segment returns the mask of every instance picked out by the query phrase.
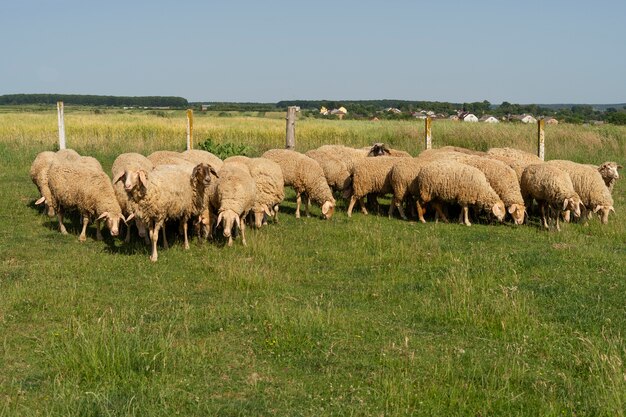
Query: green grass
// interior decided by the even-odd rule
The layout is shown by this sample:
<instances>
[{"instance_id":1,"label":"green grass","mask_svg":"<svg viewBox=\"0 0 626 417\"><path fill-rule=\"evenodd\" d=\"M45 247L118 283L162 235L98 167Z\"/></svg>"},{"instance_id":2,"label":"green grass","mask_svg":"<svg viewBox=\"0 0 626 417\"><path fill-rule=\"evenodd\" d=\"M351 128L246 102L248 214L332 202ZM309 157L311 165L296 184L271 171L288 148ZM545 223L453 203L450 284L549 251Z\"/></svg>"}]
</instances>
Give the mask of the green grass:
<instances>
[{"instance_id":1,"label":"green grass","mask_svg":"<svg viewBox=\"0 0 626 417\"><path fill-rule=\"evenodd\" d=\"M295 220L292 191L283 205L279 224L248 232L248 247L193 242L188 252L176 240L169 250L160 250L158 264L148 261L149 250L137 241L127 245L104 234L106 241L97 243L92 225L87 243L78 243L78 223L71 224L68 237L59 234L54 223L31 205L38 194L27 173L35 154L54 145L54 114L0 114L0 371L0 416L61 415L94 416L149 415L307 415L427 415L624 416L626 405L626 302L626 232L624 183L619 182L615 191L617 213L606 227L593 220L589 225L567 224L561 233L540 231L535 220L528 226L491 225L421 224L357 213L349 220L341 208L329 222L314 217ZM175 149L184 142L184 126L174 135L177 116L80 115L70 130L68 122L68 141L82 153L98 156L107 170L118 152ZM421 125L403 122L330 122L303 119L298 126L299 147L309 148L324 140L363 145L382 138L416 154ZM624 129L562 126L550 136L559 145L548 154L586 161L625 160ZM217 141L265 139L248 143L261 149L282 140L285 120L205 117L197 124ZM433 134L443 144L477 144L479 149L509 141L517 147L532 146L533 131L525 126L486 127L435 123Z\"/></svg>"}]
</instances>

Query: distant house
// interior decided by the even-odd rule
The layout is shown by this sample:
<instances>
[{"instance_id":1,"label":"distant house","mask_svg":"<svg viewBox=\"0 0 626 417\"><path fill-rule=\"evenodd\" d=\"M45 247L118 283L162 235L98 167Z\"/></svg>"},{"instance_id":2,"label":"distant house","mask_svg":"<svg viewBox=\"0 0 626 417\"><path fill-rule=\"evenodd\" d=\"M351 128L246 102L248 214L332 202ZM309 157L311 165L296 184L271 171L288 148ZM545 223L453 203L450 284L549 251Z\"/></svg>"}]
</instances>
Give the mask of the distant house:
<instances>
[{"instance_id":1,"label":"distant house","mask_svg":"<svg viewBox=\"0 0 626 417\"><path fill-rule=\"evenodd\" d=\"M386 108L385 111L391 113L395 114L399 114L403 112L400 109L396 108L388 107L390 108Z\"/></svg>"},{"instance_id":2,"label":"distant house","mask_svg":"<svg viewBox=\"0 0 626 417\"><path fill-rule=\"evenodd\" d=\"M329 114L329 112L327 108L323 106L320 109L320 113L321 115L325 115L325 116Z\"/></svg>"},{"instance_id":3,"label":"distant house","mask_svg":"<svg viewBox=\"0 0 626 417\"><path fill-rule=\"evenodd\" d=\"M483 115L479 120L479 122L490 123L499 123L499 120L493 116L489 115Z\"/></svg>"},{"instance_id":4,"label":"distant house","mask_svg":"<svg viewBox=\"0 0 626 417\"><path fill-rule=\"evenodd\" d=\"M478 117L473 114L469 113L466 114L460 118L463 122L478 122Z\"/></svg>"},{"instance_id":5,"label":"distant house","mask_svg":"<svg viewBox=\"0 0 626 417\"><path fill-rule=\"evenodd\" d=\"M514 115L510 116L509 121L516 121L527 124L531 123L535 123L538 121L531 115L524 114L520 115Z\"/></svg>"},{"instance_id":6,"label":"distant house","mask_svg":"<svg viewBox=\"0 0 626 417\"><path fill-rule=\"evenodd\" d=\"M328 113L331 115L337 115L341 120L348 112L346 108L342 106L338 109L333 109Z\"/></svg>"},{"instance_id":7,"label":"distant house","mask_svg":"<svg viewBox=\"0 0 626 417\"><path fill-rule=\"evenodd\" d=\"M412 113L412 116L418 119L422 119L422 120L427 118L427 115L425 111L417 111Z\"/></svg>"},{"instance_id":8,"label":"distant house","mask_svg":"<svg viewBox=\"0 0 626 417\"><path fill-rule=\"evenodd\" d=\"M556 125L559 123L557 119L552 117L548 117L544 118L544 123L550 125Z\"/></svg>"},{"instance_id":9,"label":"distant house","mask_svg":"<svg viewBox=\"0 0 626 417\"><path fill-rule=\"evenodd\" d=\"M205 111L210 110L208 109L212 106L209 104L202 104L201 107L201 111Z\"/></svg>"}]
</instances>

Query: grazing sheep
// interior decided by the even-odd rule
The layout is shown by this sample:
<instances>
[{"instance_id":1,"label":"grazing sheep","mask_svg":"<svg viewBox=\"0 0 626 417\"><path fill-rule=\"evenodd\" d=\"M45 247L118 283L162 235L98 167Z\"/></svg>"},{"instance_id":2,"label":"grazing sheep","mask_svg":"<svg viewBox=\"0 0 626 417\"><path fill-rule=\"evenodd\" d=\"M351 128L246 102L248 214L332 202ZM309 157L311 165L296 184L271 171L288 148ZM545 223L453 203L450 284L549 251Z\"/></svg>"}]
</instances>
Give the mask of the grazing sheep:
<instances>
[{"instance_id":1,"label":"grazing sheep","mask_svg":"<svg viewBox=\"0 0 626 417\"><path fill-rule=\"evenodd\" d=\"M402 218L407 220L402 204L409 196L414 197L416 202L419 195L419 189L417 183L417 179L421 168L432 161L426 158L416 157L418 158L402 158L395 162L390 173L390 180L393 191L393 199L389 211L389 217L392 218L394 208L397 208Z\"/></svg>"},{"instance_id":2,"label":"grazing sheep","mask_svg":"<svg viewBox=\"0 0 626 417\"><path fill-rule=\"evenodd\" d=\"M367 156L370 157L384 156L403 157L413 157L409 153L404 151L395 149L389 148L386 144L378 142L373 144L369 149Z\"/></svg>"},{"instance_id":3,"label":"grazing sheep","mask_svg":"<svg viewBox=\"0 0 626 417\"><path fill-rule=\"evenodd\" d=\"M51 217L55 215L54 207L54 203L48 184L48 171L51 164L55 159L77 160L81 157L77 152L71 149L64 149L56 152L46 151L39 153L31 165L30 174L31 179L37 187L41 197L35 201L35 205L45 204L47 215Z\"/></svg>"},{"instance_id":4,"label":"grazing sheep","mask_svg":"<svg viewBox=\"0 0 626 417\"><path fill-rule=\"evenodd\" d=\"M600 211L601 220L603 224L607 224L610 211L615 212L613 205L613 199L599 171L593 167L566 160L553 160L545 162L548 165L555 166L568 174L571 180L574 189L581 199L583 206L582 218L588 218L583 211L588 210L594 213ZM564 216L567 222L569 219L569 212Z\"/></svg>"},{"instance_id":5,"label":"grazing sheep","mask_svg":"<svg viewBox=\"0 0 626 417\"><path fill-rule=\"evenodd\" d=\"M401 158L397 157L383 156L373 158L364 158L356 163L353 170L353 191L347 211L348 217L351 217L352 211L356 202L359 201L362 213L367 214L363 198L369 194L378 194L382 195L394 192L391 184L390 173L394 164ZM393 203L390 210L393 211Z\"/></svg>"},{"instance_id":6,"label":"grazing sheep","mask_svg":"<svg viewBox=\"0 0 626 417\"><path fill-rule=\"evenodd\" d=\"M418 175L419 199L420 206L434 201L437 214L447 221L439 206L441 202L460 204L462 211L460 218L465 225L470 226L468 215L468 206L472 205L491 213L500 221L504 220L505 212L505 205L489 184L485 176L479 169L454 161L441 160L432 162L422 167ZM419 209L420 221L424 223L423 210Z\"/></svg>"},{"instance_id":7,"label":"grazing sheep","mask_svg":"<svg viewBox=\"0 0 626 417\"><path fill-rule=\"evenodd\" d=\"M522 175L520 186L523 198L527 207L532 203L532 199L536 200L540 208L543 227L547 229L548 225L546 211L549 209L553 210L555 214L550 216L555 218L556 222L556 228L560 231L558 212L569 210L573 211L576 217L580 217L580 210L581 200L579 195L575 191L569 175L562 170L554 166L544 163L527 165Z\"/></svg>"},{"instance_id":8,"label":"grazing sheep","mask_svg":"<svg viewBox=\"0 0 626 417\"><path fill-rule=\"evenodd\" d=\"M487 152L488 154L493 155L501 156L513 159L528 164L535 164L543 162L538 156L531 153L520 150L513 148L506 147L504 148L490 148Z\"/></svg>"},{"instance_id":9,"label":"grazing sheep","mask_svg":"<svg viewBox=\"0 0 626 417\"><path fill-rule=\"evenodd\" d=\"M348 171L352 172L355 163L361 159L366 157L371 149L371 147L363 149L358 149L349 147L342 145L323 145L316 149L316 150L332 155L336 158L341 160L347 167Z\"/></svg>"},{"instance_id":10,"label":"grazing sheep","mask_svg":"<svg viewBox=\"0 0 626 417\"><path fill-rule=\"evenodd\" d=\"M153 166L149 159L138 153L123 153L118 156L113 163L111 167L113 188L118 201L122 210L122 214L127 217L134 213L136 208L129 198L124 186L122 179L131 172L135 172L141 170L148 172L152 170ZM145 231L145 226L138 216L134 220L140 237L145 237L148 241ZM126 243L130 242L131 232L131 225L127 224L125 240Z\"/></svg>"},{"instance_id":11,"label":"grazing sheep","mask_svg":"<svg viewBox=\"0 0 626 417\"><path fill-rule=\"evenodd\" d=\"M217 214L216 228L223 222L223 235L228 238L228 246L232 246L232 230L234 226L240 229L242 237L242 242L244 246L246 245L245 232L245 217L255 204L256 194L256 184L254 180L247 169L245 169L245 164L230 162L223 165L219 172L219 176L216 181L211 184L209 195L209 199L211 210Z\"/></svg>"},{"instance_id":12,"label":"grazing sheep","mask_svg":"<svg viewBox=\"0 0 626 417\"><path fill-rule=\"evenodd\" d=\"M317 161L324 173L327 182L330 188L335 191L340 192L344 198L349 198L352 192L351 188L352 180L351 173L345 161L338 157L332 152L325 151L318 149L314 149L306 152L305 155Z\"/></svg>"},{"instance_id":13,"label":"grazing sheep","mask_svg":"<svg viewBox=\"0 0 626 417\"><path fill-rule=\"evenodd\" d=\"M300 218L301 195L305 193L308 197L305 212L308 217L309 211L309 201L312 200L321 206L322 214L324 218L329 219L332 217L335 207L335 201L330 188L325 178L323 170L315 160L305 155L295 151L284 149L275 149L265 152L262 156L274 161L281 167L283 174L285 186L292 186L296 193L296 218Z\"/></svg>"},{"instance_id":14,"label":"grazing sheep","mask_svg":"<svg viewBox=\"0 0 626 417\"><path fill-rule=\"evenodd\" d=\"M100 224L101 220L106 219L106 224L112 236L117 236L120 219L125 220L109 178L102 170L97 168L89 158L81 158L77 160L55 159L50 166L48 174L48 181L58 219L60 232L67 235L67 231L63 223L64 210L77 208L82 218L82 230L79 238L81 242L86 240L86 229L90 218L96 218L97 239L101 241Z\"/></svg>"},{"instance_id":15,"label":"grazing sheep","mask_svg":"<svg viewBox=\"0 0 626 417\"><path fill-rule=\"evenodd\" d=\"M203 150L191 149L192 150L187 150L181 153L180 156L187 161L191 162L195 165L202 163L208 164L216 170L220 169L223 163L221 159L215 155L207 151Z\"/></svg>"},{"instance_id":16,"label":"grazing sheep","mask_svg":"<svg viewBox=\"0 0 626 417\"><path fill-rule=\"evenodd\" d=\"M186 166L176 165L158 165L150 171L140 170L127 172L123 177L125 189L131 201L137 206L137 210L130 217L138 216L149 229L150 238L152 242L152 252L149 260L155 263L158 259L157 246L159 230L168 219L180 219L183 227L185 249L189 248L187 229L188 220L193 216L201 213L204 207L205 195L211 181L211 167L204 164L199 164L190 172Z\"/></svg>"},{"instance_id":17,"label":"grazing sheep","mask_svg":"<svg viewBox=\"0 0 626 417\"><path fill-rule=\"evenodd\" d=\"M256 184L256 196L252 211L254 215L254 222L256 227L260 228L263 224L264 215L273 217L276 223L278 219L279 204L284 200L284 180L281 168L278 164L273 161L266 158L250 158L243 156L236 156L225 159L224 163L230 163L234 161L243 162L248 168L250 173Z\"/></svg>"},{"instance_id":18,"label":"grazing sheep","mask_svg":"<svg viewBox=\"0 0 626 417\"><path fill-rule=\"evenodd\" d=\"M509 157L499 155L487 154L486 153L485 157L491 159L500 161L506 164L515 171L519 183L521 181L521 177L525 168L531 163L525 162ZM532 162L533 164L537 162Z\"/></svg>"},{"instance_id":19,"label":"grazing sheep","mask_svg":"<svg viewBox=\"0 0 626 417\"><path fill-rule=\"evenodd\" d=\"M467 155L459 161L465 164L479 169L485 176L490 185L504 203L515 224L523 224L524 221L525 209L524 201L522 197L518 178L515 171L503 162L496 160L474 155Z\"/></svg>"}]
</instances>

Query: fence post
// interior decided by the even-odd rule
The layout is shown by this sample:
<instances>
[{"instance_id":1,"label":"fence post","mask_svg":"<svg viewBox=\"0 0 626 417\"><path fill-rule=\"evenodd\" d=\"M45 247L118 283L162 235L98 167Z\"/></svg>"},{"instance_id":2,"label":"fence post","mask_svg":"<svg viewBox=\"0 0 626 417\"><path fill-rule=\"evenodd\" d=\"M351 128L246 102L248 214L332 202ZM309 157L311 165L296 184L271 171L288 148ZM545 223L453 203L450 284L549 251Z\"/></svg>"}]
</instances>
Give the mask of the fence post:
<instances>
[{"instance_id":1,"label":"fence post","mask_svg":"<svg viewBox=\"0 0 626 417\"><path fill-rule=\"evenodd\" d=\"M431 121L432 121L431 117L427 117L425 120L425 149L431 149L432 147L432 138Z\"/></svg>"},{"instance_id":2,"label":"fence post","mask_svg":"<svg viewBox=\"0 0 626 417\"><path fill-rule=\"evenodd\" d=\"M297 106L289 106L287 111L286 122L286 149L295 150L295 127Z\"/></svg>"},{"instance_id":3,"label":"fence post","mask_svg":"<svg viewBox=\"0 0 626 417\"><path fill-rule=\"evenodd\" d=\"M193 149L193 110L188 108L187 113L187 150L189 150Z\"/></svg>"},{"instance_id":4,"label":"fence post","mask_svg":"<svg viewBox=\"0 0 626 417\"><path fill-rule=\"evenodd\" d=\"M545 159L545 140L544 123L544 119L540 119L539 121L538 119L538 156L543 162Z\"/></svg>"},{"instance_id":5,"label":"fence post","mask_svg":"<svg viewBox=\"0 0 626 417\"><path fill-rule=\"evenodd\" d=\"M59 137L59 149L66 149L65 129L64 126L64 105L62 101L58 101L57 104L58 125Z\"/></svg>"}]
</instances>

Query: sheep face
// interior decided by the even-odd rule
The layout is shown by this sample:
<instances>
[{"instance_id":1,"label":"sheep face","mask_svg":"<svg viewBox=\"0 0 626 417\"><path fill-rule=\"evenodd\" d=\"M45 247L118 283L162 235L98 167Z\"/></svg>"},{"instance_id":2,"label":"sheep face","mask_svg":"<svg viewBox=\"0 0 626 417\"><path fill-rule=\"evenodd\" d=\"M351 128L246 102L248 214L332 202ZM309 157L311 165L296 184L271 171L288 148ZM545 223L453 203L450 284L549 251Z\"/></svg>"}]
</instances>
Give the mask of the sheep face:
<instances>
[{"instance_id":1,"label":"sheep face","mask_svg":"<svg viewBox=\"0 0 626 417\"><path fill-rule=\"evenodd\" d=\"M570 198L566 198L563 203L563 207L562 210L564 211L568 210L572 212L572 214L573 212L575 217L580 217L581 211L582 202L579 196L575 195L574 197Z\"/></svg>"},{"instance_id":2,"label":"sheep face","mask_svg":"<svg viewBox=\"0 0 626 417\"><path fill-rule=\"evenodd\" d=\"M593 213L598 213L598 211L600 216L602 224L608 224L608 217L611 210L614 214L615 212L614 207L612 206L607 206L597 205L593 211Z\"/></svg>"},{"instance_id":3,"label":"sheep face","mask_svg":"<svg viewBox=\"0 0 626 417\"><path fill-rule=\"evenodd\" d=\"M491 211L494 216L501 222L503 221L506 213L505 204L501 201L499 201L491 207Z\"/></svg>"},{"instance_id":4,"label":"sheep face","mask_svg":"<svg viewBox=\"0 0 626 417\"><path fill-rule=\"evenodd\" d=\"M227 238L231 238L232 234L232 230L233 226L240 227L240 222L239 215L235 211L231 210L225 210L220 212L217 219L216 227L223 223L223 236Z\"/></svg>"},{"instance_id":5,"label":"sheep face","mask_svg":"<svg viewBox=\"0 0 626 417\"><path fill-rule=\"evenodd\" d=\"M334 212L335 206L334 202L328 201L326 201L322 206L322 214L325 219L329 219L333 216Z\"/></svg>"},{"instance_id":6,"label":"sheep face","mask_svg":"<svg viewBox=\"0 0 626 417\"><path fill-rule=\"evenodd\" d=\"M624 168L621 166L614 162L605 162L598 167L598 171L602 174L603 178L608 179L619 179L619 174L618 170Z\"/></svg>"},{"instance_id":7,"label":"sheep face","mask_svg":"<svg viewBox=\"0 0 626 417\"><path fill-rule=\"evenodd\" d=\"M115 237L119 235L119 220L124 217L121 214L117 215L112 214L108 212L104 212L96 219L99 220L105 219L106 225L109 230L111 235Z\"/></svg>"},{"instance_id":8,"label":"sheep face","mask_svg":"<svg viewBox=\"0 0 626 417\"><path fill-rule=\"evenodd\" d=\"M375 143L371 148L367 156L370 157L383 156L391 154L389 150L384 143Z\"/></svg>"},{"instance_id":9,"label":"sheep face","mask_svg":"<svg viewBox=\"0 0 626 417\"><path fill-rule=\"evenodd\" d=\"M524 220L525 212L525 207L524 205L516 204L512 204L508 209L508 213L512 216L514 223L517 225L523 224Z\"/></svg>"},{"instance_id":10,"label":"sheep face","mask_svg":"<svg viewBox=\"0 0 626 417\"><path fill-rule=\"evenodd\" d=\"M215 169L211 166L205 163L201 163L194 167L191 178L191 183L194 188L196 188L200 185L206 188L210 185L211 180L211 176L219 177Z\"/></svg>"}]
</instances>

